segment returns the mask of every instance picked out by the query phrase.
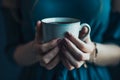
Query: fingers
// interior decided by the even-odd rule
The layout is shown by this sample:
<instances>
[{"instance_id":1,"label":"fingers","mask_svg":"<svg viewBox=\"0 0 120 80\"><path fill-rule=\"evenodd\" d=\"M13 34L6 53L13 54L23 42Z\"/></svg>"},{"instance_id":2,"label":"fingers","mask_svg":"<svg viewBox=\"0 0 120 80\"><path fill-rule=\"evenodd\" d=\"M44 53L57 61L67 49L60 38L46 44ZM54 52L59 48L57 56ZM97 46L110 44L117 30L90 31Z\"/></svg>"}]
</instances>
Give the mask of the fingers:
<instances>
[{"instance_id":1,"label":"fingers","mask_svg":"<svg viewBox=\"0 0 120 80\"><path fill-rule=\"evenodd\" d=\"M87 27L83 27L82 30L80 31L80 33L79 33L79 37L83 41L87 43L91 42L91 39L90 39L90 34L88 34L88 28ZM86 36L87 33L88 35ZM86 37L85 36L86 36Z\"/></svg>"},{"instance_id":2,"label":"fingers","mask_svg":"<svg viewBox=\"0 0 120 80\"><path fill-rule=\"evenodd\" d=\"M88 28L87 27L83 27L79 34L79 37L81 40L84 36L85 38L85 36L88 32Z\"/></svg>"},{"instance_id":3,"label":"fingers","mask_svg":"<svg viewBox=\"0 0 120 80\"><path fill-rule=\"evenodd\" d=\"M90 34L88 34L88 30L89 31L87 27L83 27L79 34L79 38L83 41L87 43L89 43L91 41L90 36ZM89 35L86 35L87 34Z\"/></svg>"},{"instance_id":4,"label":"fingers","mask_svg":"<svg viewBox=\"0 0 120 80\"><path fill-rule=\"evenodd\" d=\"M70 64L68 64L66 64L67 67L70 68L68 66L71 64L71 65L75 67L76 68L78 68L82 66L84 62L85 61L78 61L69 53L71 52L68 52L65 48L64 46L62 51L66 59L70 62ZM66 62L68 63L67 60ZM65 62L63 63L65 64Z\"/></svg>"},{"instance_id":5,"label":"fingers","mask_svg":"<svg viewBox=\"0 0 120 80\"><path fill-rule=\"evenodd\" d=\"M42 59L45 64L47 64L51 61L52 61L53 58L58 54L59 50L58 46L57 48L56 46L55 48L51 50L51 51L44 55Z\"/></svg>"},{"instance_id":6,"label":"fingers","mask_svg":"<svg viewBox=\"0 0 120 80\"><path fill-rule=\"evenodd\" d=\"M51 62L47 64L46 68L49 70L53 69L59 62L60 60L60 58L58 54Z\"/></svg>"},{"instance_id":7,"label":"fingers","mask_svg":"<svg viewBox=\"0 0 120 80\"><path fill-rule=\"evenodd\" d=\"M90 54L86 54L79 50L71 41L66 38L65 39L65 45L67 49L68 49L70 53L75 59L79 61L84 60L89 60L89 58Z\"/></svg>"},{"instance_id":8,"label":"fingers","mask_svg":"<svg viewBox=\"0 0 120 80\"><path fill-rule=\"evenodd\" d=\"M54 40L48 43L43 44L42 47L43 47L42 52L46 52L46 54L44 54L40 60L41 67L42 66L43 66L50 70L51 69L53 68L58 64L59 60L58 51L59 53L59 47L57 45L57 40ZM51 47L48 47L49 46Z\"/></svg>"},{"instance_id":9,"label":"fingers","mask_svg":"<svg viewBox=\"0 0 120 80\"><path fill-rule=\"evenodd\" d=\"M86 52L90 52L90 48L89 45L84 42L78 38L75 38L72 34L67 32L66 35L66 36L74 45L75 43L75 47L76 45L81 51Z\"/></svg>"},{"instance_id":10,"label":"fingers","mask_svg":"<svg viewBox=\"0 0 120 80\"><path fill-rule=\"evenodd\" d=\"M35 37L35 41L39 43L41 43L42 31L41 27L42 29L41 23L42 22L38 21L36 27L35 31L36 29Z\"/></svg>"},{"instance_id":11,"label":"fingers","mask_svg":"<svg viewBox=\"0 0 120 80\"><path fill-rule=\"evenodd\" d=\"M46 64L43 62L42 62L39 64L49 70L54 69L52 68L57 67L55 66L59 63L60 59L59 55L56 55L56 56L53 60Z\"/></svg>"},{"instance_id":12,"label":"fingers","mask_svg":"<svg viewBox=\"0 0 120 80\"><path fill-rule=\"evenodd\" d=\"M46 43L40 44L38 44L38 43L34 45L37 52L37 54L42 55L43 55L57 46L58 46L59 42L59 39L55 39L51 41Z\"/></svg>"},{"instance_id":13,"label":"fingers","mask_svg":"<svg viewBox=\"0 0 120 80\"><path fill-rule=\"evenodd\" d=\"M45 53L49 51L57 46L58 46L59 42L58 43L59 39L55 39L51 41L43 44L39 45L39 49L41 53Z\"/></svg>"},{"instance_id":14,"label":"fingers","mask_svg":"<svg viewBox=\"0 0 120 80\"><path fill-rule=\"evenodd\" d=\"M69 70L73 70L74 69L74 65L73 67L68 60L64 57L62 55L61 60L62 62L65 67Z\"/></svg>"}]
</instances>

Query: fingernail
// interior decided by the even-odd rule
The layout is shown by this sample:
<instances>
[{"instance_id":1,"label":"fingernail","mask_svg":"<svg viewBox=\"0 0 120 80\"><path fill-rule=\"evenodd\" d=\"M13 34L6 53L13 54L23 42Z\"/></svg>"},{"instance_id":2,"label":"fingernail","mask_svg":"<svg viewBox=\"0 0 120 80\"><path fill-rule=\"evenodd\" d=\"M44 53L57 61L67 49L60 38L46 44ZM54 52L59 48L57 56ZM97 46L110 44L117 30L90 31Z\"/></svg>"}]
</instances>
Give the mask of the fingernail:
<instances>
[{"instance_id":1,"label":"fingernail","mask_svg":"<svg viewBox=\"0 0 120 80\"><path fill-rule=\"evenodd\" d=\"M66 32L65 35L65 37L69 37L68 38L72 36L69 32Z\"/></svg>"},{"instance_id":2,"label":"fingernail","mask_svg":"<svg viewBox=\"0 0 120 80\"><path fill-rule=\"evenodd\" d=\"M63 44L66 46L67 46L67 42L65 37L63 40Z\"/></svg>"},{"instance_id":3,"label":"fingernail","mask_svg":"<svg viewBox=\"0 0 120 80\"><path fill-rule=\"evenodd\" d=\"M42 21L37 21L36 25L39 26L40 26L41 22Z\"/></svg>"},{"instance_id":4,"label":"fingernail","mask_svg":"<svg viewBox=\"0 0 120 80\"><path fill-rule=\"evenodd\" d=\"M70 67L69 69L70 71L74 69L74 67Z\"/></svg>"},{"instance_id":5,"label":"fingernail","mask_svg":"<svg viewBox=\"0 0 120 80\"><path fill-rule=\"evenodd\" d=\"M37 24L39 25L41 22L42 21L38 21Z\"/></svg>"}]
</instances>

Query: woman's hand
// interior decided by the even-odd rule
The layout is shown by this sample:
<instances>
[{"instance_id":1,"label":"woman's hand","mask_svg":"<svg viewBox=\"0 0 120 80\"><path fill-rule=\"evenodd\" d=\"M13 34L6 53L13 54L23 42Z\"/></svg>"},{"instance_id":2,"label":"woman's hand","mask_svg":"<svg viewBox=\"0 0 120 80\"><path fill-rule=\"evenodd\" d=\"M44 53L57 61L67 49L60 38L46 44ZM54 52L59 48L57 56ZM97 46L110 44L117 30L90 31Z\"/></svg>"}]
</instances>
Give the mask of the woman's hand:
<instances>
[{"instance_id":1,"label":"woman's hand","mask_svg":"<svg viewBox=\"0 0 120 80\"><path fill-rule=\"evenodd\" d=\"M17 63L23 66L28 66L34 64L38 62L40 62L40 65L48 69L52 69L53 68L58 64L60 60L59 61L59 57L58 55L59 49L58 45L60 41L59 39L55 39L49 42L45 43L42 42L42 38L41 34L42 36L41 32L42 33L41 27L41 23L39 20L37 23L35 38L35 40L28 43L27 44L18 46L15 51L14 58Z\"/></svg>"},{"instance_id":2,"label":"woman's hand","mask_svg":"<svg viewBox=\"0 0 120 80\"><path fill-rule=\"evenodd\" d=\"M58 43L59 45L60 39L55 39L51 41L46 43L42 43L41 32L42 32L41 29L41 23L39 20L37 24L36 35L35 40L33 46L34 50L37 55L36 57L39 59L40 65L48 69L52 69L53 68L59 63L60 59L58 54L59 50Z\"/></svg>"},{"instance_id":3,"label":"woman's hand","mask_svg":"<svg viewBox=\"0 0 120 80\"><path fill-rule=\"evenodd\" d=\"M66 34L66 38L65 36L63 43L64 43L64 46L62 46L62 54L63 52L62 57L62 61L65 66L70 70L71 70L75 68L80 68L84 63L86 61L90 59L90 54L94 51L95 47L91 40L89 35L87 36L86 37L83 41L77 38L76 38L71 34L67 32ZM81 30L80 34L80 38L82 38L82 36L84 36L87 32L88 31L86 27L85 27Z\"/></svg>"}]
</instances>

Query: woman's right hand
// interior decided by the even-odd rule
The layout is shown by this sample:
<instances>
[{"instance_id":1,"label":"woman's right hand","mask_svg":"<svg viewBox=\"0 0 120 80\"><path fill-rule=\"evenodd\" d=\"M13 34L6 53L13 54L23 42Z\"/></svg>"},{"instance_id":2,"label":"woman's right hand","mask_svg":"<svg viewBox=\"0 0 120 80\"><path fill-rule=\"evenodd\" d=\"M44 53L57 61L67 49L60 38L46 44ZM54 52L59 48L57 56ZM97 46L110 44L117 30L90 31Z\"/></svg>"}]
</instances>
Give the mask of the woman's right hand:
<instances>
[{"instance_id":1,"label":"woman's right hand","mask_svg":"<svg viewBox=\"0 0 120 80\"><path fill-rule=\"evenodd\" d=\"M53 68L59 63L60 59L58 54L59 50L58 44L60 43L60 39L55 39L46 43L43 43L42 40L42 34L41 36L42 33L41 26L42 28L41 23L39 20L37 23L36 30L35 39L33 44L33 48L36 55L36 57L39 61L41 66L42 66L48 69L52 69Z\"/></svg>"},{"instance_id":2,"label":"woman's right hand","mask_svg":"<svg viewBox=\"0 0 120 80\"><path fill-rule=\"evenodd\" d=\"M42 38L41 34L42 36L41 32L42 34L41 26L42 28L41 23L42 22L38 21L36 26L36 30L35 39L32 41L24 45L21 45L17 47L14 55L14 59L15 59L17 63L23 66L28 66L34 64L38 62L40 62L40 65L50 70L51 69L52 69L59 63L60 59L58 54L59 50L58 44L60 43L60 39L55 39L46 43L44 43L42 42Z\"/></svg>"}]
</instances>

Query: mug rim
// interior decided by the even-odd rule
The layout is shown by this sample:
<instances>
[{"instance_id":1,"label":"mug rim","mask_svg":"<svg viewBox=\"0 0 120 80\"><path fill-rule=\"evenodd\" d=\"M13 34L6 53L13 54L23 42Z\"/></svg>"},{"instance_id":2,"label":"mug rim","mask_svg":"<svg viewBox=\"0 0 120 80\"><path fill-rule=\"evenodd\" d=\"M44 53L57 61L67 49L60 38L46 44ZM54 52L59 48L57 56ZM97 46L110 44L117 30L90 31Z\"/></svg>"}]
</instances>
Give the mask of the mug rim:
<instances>
[{"instance_id":1,"label":"mug rim","mask_svg":"<svg viewBox=\"0 0 120 80\"><path fill-rule=\"evenodd\" d=\"M71 17L50 17L50 18L45 18L41 20L42 23L45 23L48 24L49 23L49 24L57 24L53 22L66 22L66 23L63 24L71 24L71 23L77 23L80 22L80 20L76 18L71 18ZM62 24L62 23L59 23ZM69 22L67 23L67 22Z\"/></svg>"}]
</instances>

